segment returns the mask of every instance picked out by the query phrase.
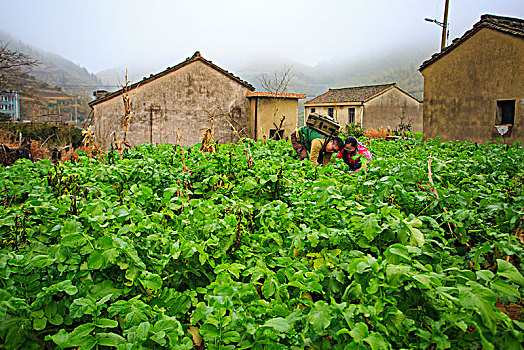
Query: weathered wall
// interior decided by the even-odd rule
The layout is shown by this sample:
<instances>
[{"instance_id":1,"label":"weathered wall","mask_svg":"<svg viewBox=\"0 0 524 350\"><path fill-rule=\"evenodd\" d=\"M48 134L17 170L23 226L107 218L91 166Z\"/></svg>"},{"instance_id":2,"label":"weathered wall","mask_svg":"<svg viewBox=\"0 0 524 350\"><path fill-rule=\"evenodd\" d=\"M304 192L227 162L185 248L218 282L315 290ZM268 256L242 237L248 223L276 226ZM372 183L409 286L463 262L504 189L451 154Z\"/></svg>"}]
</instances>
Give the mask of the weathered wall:
<instances>
[{"instance_id":1,"label":"weathered wall","mask_svg":"<svg viewBox=\"0 0 524 350\"><path fill-rule=\"evenodd\" d=\"M282 129L284 129L284 138L288 137L290 133L296 129L298 117L298 99L282 98L254 97L250 99L251 107L250 120L249 124L251 128L251 134L254 135L255 125L255 114L257 117L257 131L256 133L257 139L261 139L265 133L268 138L270 134L270 129L277 129L273 124L280 125L280 121L283 115L285 118L282 124Z\"/></svg>"},{"instance_id":2,"label":"weathered wall","mask_svg":"<svg viewBox=\"0 0 524 350\"><path fill-rule=\"evenodd\" d=\"M500 137L494 125L497 124L497 100L516 100L514 125L504 138L505 142L524 141L524 39L487 28L483 28L445 55L422 70L424 78L424 139L440 136L443 141L458 139L473 142L484 142Z\"/></svg>"},{"instance_id":3,"label":"weathered wall","mask_svg":"<svg viewBox=\"0 0 524 350\"><path fill-rule=\"evenodd\" d=\"M127 138L132 146L148 142L155 144L170 142L176 142L176 134L178 129L182 138L181 143L185 146L200 142L202 132L210 126L209 118L214 112L215 141L222 143L232 141L234 137L227 121L232 121L239 131L246 128L248 120L249 102L245 96L249 89L200 61L196 61L171 73L156 79L134 89L129 93L133 114L128 132ZM118 96L110 100L102 102L93 106L95 131L98 142L106 149L110 146L110 133L116 132L120 141L123 131L122 123L123 113L123 107L122 96Z\"/></svg>"},{"instance_id":4,"label":"weathered wall","mask_svg":"<svg viewBox=\"0 0 524 350\"><path fill-rule=\"evenodd\" d=\"M410 119L414 131L422 131L423 127L423 108L422 103L407 95L396 88L392 88L387 91L370 100L364 104L364 112L363 129L377 129L381 127L385 128L389 127L394 130L399 125L400 121L399 117L404 113L405 118L404 121L405 125Z\"/></svg>"},{"instance_id":5,"label":"weathered wall","mask_svg":"<svg viewBox=\"0 0 524 350\"><path fill-rule=\"evenodd\" d=\"M312 107L305 107L305 115L306 119L309 114L312 113L312 108L315 108L315 112L324 115L328 115L328 108L334 108L334 112L333 117L343 126L347 125L349 120L349 108L355 108L355 123L361 124L362 120L362 114L363 110L362 106L359 102L358 104L354 104L328 105L323 105Z\"/></svg>"}]
</instances>

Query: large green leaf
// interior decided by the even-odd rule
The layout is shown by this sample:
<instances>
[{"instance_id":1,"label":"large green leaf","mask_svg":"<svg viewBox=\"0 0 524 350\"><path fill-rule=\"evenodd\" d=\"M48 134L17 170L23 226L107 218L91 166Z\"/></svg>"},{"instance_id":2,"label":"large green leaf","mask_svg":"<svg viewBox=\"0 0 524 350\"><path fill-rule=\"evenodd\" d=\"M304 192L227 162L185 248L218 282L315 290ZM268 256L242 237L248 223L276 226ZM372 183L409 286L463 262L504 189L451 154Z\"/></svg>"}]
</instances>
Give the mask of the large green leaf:
<instances>
[{"instance_id":1,"label":"large green leaf","mask_svg":"<svg viewBox=\"0 0 524 350\"><path fill-rule=\"evenodd\" d=\"M498 276L502 276L508 278L509 282L511 282L516 283L522 287L524 287L524 278L520 272L510 263L506 261L501 259L497 259L497 266L498 264L497 274Z\"/></svg>"},{"instance_id":2,"label":"large green leaf","mask_svg":"<svg viewBox=\"0 0 524 350\"><path fill-rule=\"evenodd\" d=\"M496 325L499 319L495 305L495 303L498 299L495 293L479 284L475 282L468 282L467 286L461 285L458 286L460 304L466 308L474 310L479 314L486 327L495 333L496 329Z\"/></svg>"},{"instance_id":3,"label":"large green leaf","mask_svg":"<svg viewBox=\"0 0 524 350\"><path fill-rule=\"evenodd\" d=\"M280 332L286 332L290 329L291 325L290 324L286 319L278 317L278 318L271 319L265 322L266 323L262 326L272 328Z\"/></svg>"},{"instance_id":4,"label":"large green leaf","mask_svg":"<svg viewBox=\"0 0 524 350\"><path fill-rule=\"evenodd\" d=\"M421 220L417 218L413 218L413 219L409 221L406 218L402 221L410 233L410 243L415 246L421 247L424 245L425 241L424 235L422 233L417 227L418 227L422 226L422 222Z\"/></svg>"},{"instance_id":5,"label":"large green leaf","mask_svg":"<svg viewBox=\"0 0 524 350\"><path fill-rule=\"evenodd\" d=\"M139 280L145 288L156 290L160 289L162 286L162 278L157 274L148 274L144 277L141 277Z\"/></svg>"},{"instance_id":6,"label":"large green leaf","mask_svg":"<svg viewBox=\"0 0 524 350\"><path fill-rule=\"evenodd\" d=\"M309 323L313 326L313 330L320 335L325 333L325 329L331 324L331 312L328 304L324 301L317 301L312 307L309 313Z\"/></svg>"},{"instance_id":7,"label":"large green leaf","mask_svg":"<svg viewBox=\"0 0 524 350\"><path fill-rule=\"evenodd\" d=\"M375 237L378 234L382 231L379 225L379 217L377 214L373 213L368 215L363 218L362 219L361 223L364 234L368 240L372 241Z\"/></svg>"},{"instance_id":8,"label":"large green leaf","mask_svg":"<svg viewBox=\"0 0 524 350\"><path fill-rule=\"evenodd\" d=\"M361 322L359 322L353 327L351 329L349 333L354 340L358 342L360 342L367 338L369 334L368 327L365 323Z\"/></svg>"},{"instance_id":9,"label":"large green leaf","mask_svg":"<svg viewBox=\"0 0 524 350\"><path fill-rule=\"evenodd\" d=\"M97 340L99 345L106 346L112 346L116 347L120 345L125 343L125 338L115 333L98 333L96 334Z\"/></svg>"}]
</instances>

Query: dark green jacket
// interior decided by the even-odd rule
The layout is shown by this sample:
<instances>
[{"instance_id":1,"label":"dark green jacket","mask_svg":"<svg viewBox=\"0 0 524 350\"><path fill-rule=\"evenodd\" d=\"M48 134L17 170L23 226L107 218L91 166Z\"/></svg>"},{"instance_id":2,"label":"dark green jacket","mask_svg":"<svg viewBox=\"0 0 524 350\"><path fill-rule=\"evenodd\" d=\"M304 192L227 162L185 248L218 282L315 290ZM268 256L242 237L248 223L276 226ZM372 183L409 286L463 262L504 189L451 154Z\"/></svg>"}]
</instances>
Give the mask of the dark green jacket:
<instances>
[{"instance_id":1,"label":"dark green jacket","mask_svg":"<svg viewBox=\"0 0 524 350\"><path fill-rule=\"evenodd\" d=\"M316 165L320 164L325 165L329 164L331 160L332 153L327 152L322 150L325 142L326 142L326 136L322 135L321 133L304 126L296 130L296 135L297 141L305 146L308 152L310 161Z\"/></svg>"},{"instance_id":2,"label":"dark green jacket","mask_svg":"<svg viewBox=\"0 0 524 350\"><path fill-rule=\"evenodd\" d=\"M297 128L296 135L297 141L305 146L309 153L310 151L311 153L311 149L312 141L315 139L326 139L326 136L323 135L319 132L315 130L307 128L308 127L304 126L298 129Z\"/></svg>"}]
</instances>

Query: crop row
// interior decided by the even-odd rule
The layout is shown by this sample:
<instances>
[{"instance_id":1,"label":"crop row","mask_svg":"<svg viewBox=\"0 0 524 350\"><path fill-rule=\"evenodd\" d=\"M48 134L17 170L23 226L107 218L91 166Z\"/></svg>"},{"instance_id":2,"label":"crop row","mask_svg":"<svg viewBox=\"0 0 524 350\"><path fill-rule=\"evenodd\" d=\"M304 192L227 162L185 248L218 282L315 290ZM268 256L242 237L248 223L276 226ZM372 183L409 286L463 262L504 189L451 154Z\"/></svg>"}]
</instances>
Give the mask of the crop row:
<instances>
[{"instance_id":1,"label":"crop row","mask_svg":"<svg viewBox=\"0 0 524 350\"><path fill-rule=\"evenodd\" d=\"M360 172L350 174L342 162L319 168L295 159L290 145L284 141L254 142L246 139L247 154L242 144L217 145L217 153L201 153L196 145L187 149L171 145L143 145L124 153L122 160L115 152L54 165L47 161L33 163L23 160L0 172L0 340L7 349L77 348L84 349L115 347L119 349L191 348L224 349L242 348L285 349L495 348L520 349L524 338L524 324L519 315L510 317L497 305L522 309L523 267L523 245L518 236L523 215L524 149L491 144L371 140L370 147L375 159Z\"/></svg>"}]
</instances>

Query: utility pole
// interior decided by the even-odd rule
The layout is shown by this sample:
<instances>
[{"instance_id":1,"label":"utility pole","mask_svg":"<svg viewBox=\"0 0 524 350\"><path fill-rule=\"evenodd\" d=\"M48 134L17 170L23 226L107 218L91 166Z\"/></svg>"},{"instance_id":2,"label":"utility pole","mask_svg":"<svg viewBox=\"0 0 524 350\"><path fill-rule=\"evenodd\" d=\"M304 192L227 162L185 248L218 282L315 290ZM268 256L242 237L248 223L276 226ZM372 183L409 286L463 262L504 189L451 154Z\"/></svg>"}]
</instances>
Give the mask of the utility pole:
<instances>
[{"instance_id":1,"label":"utility pole","mask_svg":"<svg viewBox=\"0 0 524 350\"><path fill-rule=\"evenodd\" d=\"M77 114L77 97L75 97L75 125L79 124L78 123Z\"/></svg>"},{"instance_id":2,"label":"utility pole","mask_svg":"<svg viewBox=\"0 0 524 350\"><path fill-rule=\"evenodd\" d=\"M434 23L441 27L442 27L441 49L442 52L446 46L446 42L448 31L449 24L448 23L448 18L449 0L446 0L445 3L444 17L443 22L437 21L439 20L429 18L425 18L425 21Z\"/></svg>"},{"instance_id":3,"label":"utility pole","mask_svg":"<svg viewBox=\"0 0 524 350\"><path fill-rule=\"evenodd\" d=\"M445 3L444 16L442 30L441 49L442 52L445 47L446 47L446 43L448 28L448 16L449 0L446 0Z\"/></svg>"}]
</instances>

